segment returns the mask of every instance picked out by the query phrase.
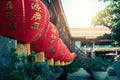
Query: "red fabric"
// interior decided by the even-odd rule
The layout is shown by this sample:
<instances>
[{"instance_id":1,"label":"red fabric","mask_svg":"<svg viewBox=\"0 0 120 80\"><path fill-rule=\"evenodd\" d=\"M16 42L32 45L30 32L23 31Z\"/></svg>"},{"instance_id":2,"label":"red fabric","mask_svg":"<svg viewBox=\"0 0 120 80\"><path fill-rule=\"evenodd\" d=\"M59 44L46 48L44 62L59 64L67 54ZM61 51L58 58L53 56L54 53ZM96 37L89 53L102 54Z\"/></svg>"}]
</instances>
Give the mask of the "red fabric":
<instances>
[{"instance_id":1,"label":"red fabric","mask_svg":"<svg viewBox=\"0 0 120 80\"><path fill-rule=\"evenodd\" d=\"M55 55L53 56L54 60L61 60L64 56L65 55L64 52L64 48L65 44L64 46L62 39L61 41L61 38L58 39L60 44L59 45L59 49Z\"/></svg>"},{"instance_id":2,"label":"red fabric","mask_svg":"<svg viewBox=\"0 0 120 80\"><path fill-rule=\"evenodd\" d=\"M60 61L64 61L64 60L67 55L67 53L65 49L66 49L66 45L64 43L63 48L63 53L60 59Z\"/></svg>"},{"instance_id":3,"label":"red fabric","mask_svg":"<svg viewBox=\"0 0 120 80\"><path fill-rule=\"evenodd\" d=\"M77 53L72 53L71 55L71 59L70 57L71 61L74 60L77 55L75 54Z\"/></svg>"},{"instance_id":4,"label":"red fabric","mask_svg":"<svg viewBox=\"0 0 120 80\"><path fill-rule=\"evenodd\" d=\"M73 61L75 58L76 57L76 53L72 53L71 52L70 57L69 57L65 60L69 61Z\"/></svg>"},{"instance_id":5,"label":"red fabric","mask_svg":"<svg viewBox=\"0 0 120 80\"><path fill-rule=\"evenodd\" d=\"M60 50L61 46L61 42L60 38L59 38L53 47L49 48L46 52L45 50L45 56L48 58L53 58L59 55ZM54 60L55 60L55 59L54 58Z\"/></svg>"},{"instance_id":6,"label":"red fabric","mask_svg":"<svg viewBox=\"0 0 120 80\"><path fill-rule=\"evenodd\" d=\"M38 39L38 38L42 37L43 33L44 34L50 20L48 11L44 4L40 1L38 0L4 0L0 1L0 17L1 15L0 22L0 35L12 38L17 40L21 42L25 42L29 43L33 41ZM37 18L36 16L37 14Z\"/></svg>"},{"instance_id":7,"label":"red fabric","mask_svg":"<svg viewBox=\"0 0 120 80\"><path fill-rule=\"evenodd\" d=\"M69 58L70 60L70 56L71 54L68 48L66 46L65 51L66 49L66 54L67 54L63 60L66 62L70 61Z\"/></svg>"},{"instance_id":8,"label":"red fabric","mask_svg":"<svg viewBox=\"0 0 120 80\"><path fill-rule=\"evenodd\" d=\"M51 23L50 23L48 28L46 30L46 32L45 32L43 37L38 39L38 40L32 42L31 45L31 50L32 50L36 52L46 51L48 49L53 48L53 47L57 41L59 37L59 34L57 28Z\"/></svg>"}]
</instances>

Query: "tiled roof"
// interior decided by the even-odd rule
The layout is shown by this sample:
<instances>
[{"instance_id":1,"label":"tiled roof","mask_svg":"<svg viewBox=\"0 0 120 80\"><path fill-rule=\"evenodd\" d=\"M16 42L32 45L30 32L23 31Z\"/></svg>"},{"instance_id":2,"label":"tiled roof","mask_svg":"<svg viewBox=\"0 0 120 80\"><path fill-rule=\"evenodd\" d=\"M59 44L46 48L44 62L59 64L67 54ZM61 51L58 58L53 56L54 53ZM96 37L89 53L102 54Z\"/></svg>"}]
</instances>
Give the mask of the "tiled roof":
<instances>
[{"instance_id":1,"label":"tiled roof","mask_svg":"<svg viewBox=\"0 0 120 80\"><path fill-rule=\"evenodd\" d=\"M95 39L96 37L104 35L106 32L107 34L112 32L111 31L109 28L105 27L86 27L84 28L70 28L70 32L72 37L75 38L80 38L91 39Z\"/></svg>"}]
</instances>

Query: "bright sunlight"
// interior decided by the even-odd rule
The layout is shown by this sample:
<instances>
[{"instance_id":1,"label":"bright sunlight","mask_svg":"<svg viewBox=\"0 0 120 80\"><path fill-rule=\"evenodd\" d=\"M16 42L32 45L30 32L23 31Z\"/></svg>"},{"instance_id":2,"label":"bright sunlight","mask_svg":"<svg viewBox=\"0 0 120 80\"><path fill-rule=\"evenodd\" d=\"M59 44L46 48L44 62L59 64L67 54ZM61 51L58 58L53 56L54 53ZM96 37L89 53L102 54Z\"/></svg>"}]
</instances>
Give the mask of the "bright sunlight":
<instances>
[{"instance_id":1,"label":"bright sunlight","mask_svg":"<svg viewBox=\"0 0 120 80\"><path fill-rule=\"evenodd\" d=\"M98 0L61 0L62 2L65 13L68 23L70 27L92 27L91 22L93 16L95 16L97 12L105 8L108 3L99 2Z\"/></svg>"}]
</instances>

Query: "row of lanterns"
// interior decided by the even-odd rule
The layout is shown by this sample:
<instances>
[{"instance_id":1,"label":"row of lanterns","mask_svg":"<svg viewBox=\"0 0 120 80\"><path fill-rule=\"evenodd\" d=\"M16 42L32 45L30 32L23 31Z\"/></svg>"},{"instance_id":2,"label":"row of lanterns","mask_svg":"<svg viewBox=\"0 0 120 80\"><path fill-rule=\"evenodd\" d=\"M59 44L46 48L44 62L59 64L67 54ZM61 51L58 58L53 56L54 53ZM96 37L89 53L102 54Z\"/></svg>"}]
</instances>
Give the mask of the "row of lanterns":
<instances>
[{"instance_id":1,"label":"row of lanterns","mask_svg":"<svg viewBox=\"0 0 120 80\"><path fill-rule=\"evenodd\" d=\"M36 62L43 62L44 60L44 56L48 58L48 62L46 62L50 65L54 65L54 59L55 61L55 65L67 65L71 63L74 59L76 56L76 54L74 53L70 53L69 49L67 47L63 42L59 36L58 30L57 29L50 21L50 16L48 11L46 7L42 2L43 1L37 0L2 0L0 3L0 17L1 15L0 24L0 35L11 38L15 39L19 42L24 43L28 43L31 45L27 45L31 50L36 52L37 53L35 59Z\"/></svg>"}]
</instances>

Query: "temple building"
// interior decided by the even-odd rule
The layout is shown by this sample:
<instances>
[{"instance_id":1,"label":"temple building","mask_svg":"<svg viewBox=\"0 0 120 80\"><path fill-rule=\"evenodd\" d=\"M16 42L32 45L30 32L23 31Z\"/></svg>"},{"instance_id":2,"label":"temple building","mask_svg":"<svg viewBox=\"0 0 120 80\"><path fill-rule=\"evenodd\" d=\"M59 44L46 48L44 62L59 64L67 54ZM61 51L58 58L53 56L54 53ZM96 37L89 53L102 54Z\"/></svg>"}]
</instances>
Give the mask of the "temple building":
<instances>
[{"instance_id":1,"label":"temple building","mask_svg":"<svg viewBox=\"0 0 120 80\"><path fill-rule=\"evenodd\" d=\"M59 34L61 38L70 50L71 52L73 51L80 50L80 52L81 52L88 55L90 57L99 56L103 55L104 56L106 54L110 53L119 54L120 50L118 47L114 47L110 44L115 41L111 39L104 39L96 40L97 37L102 36L105 34L110 34L111 32L111 30L109 28L105 27L89 27L89 26L81 28L72 27L72 28L69 26L68 25L66 17L64 11L61 1L62 0L43 0L44 4L45 3L49 10L51 22L55 24L57 28L60 34Z\"/></svg>"},{"instance_id":2,"label":"temple building","mask_svg":"<svg viewBox=\"0 0 120 80\"><path fill-rule=\"evenodd\" d=\"M119 54L120 49L118 47L114 47L112 46L112 42L114 42L114 40L110 39L99 39L98 37L103 36L106 34L110 34L111 32L111 30L109 28L105 27L86 27L84 28L70 28L71 35L74 40L75 40L76 44L79 48L85 52L86 55L87 53L90 57L95 56L105 56L105 54L112 53L117 54L115 55ZM98 40L96 39L98 38Z\"/></svg>"}]
</instances>

